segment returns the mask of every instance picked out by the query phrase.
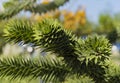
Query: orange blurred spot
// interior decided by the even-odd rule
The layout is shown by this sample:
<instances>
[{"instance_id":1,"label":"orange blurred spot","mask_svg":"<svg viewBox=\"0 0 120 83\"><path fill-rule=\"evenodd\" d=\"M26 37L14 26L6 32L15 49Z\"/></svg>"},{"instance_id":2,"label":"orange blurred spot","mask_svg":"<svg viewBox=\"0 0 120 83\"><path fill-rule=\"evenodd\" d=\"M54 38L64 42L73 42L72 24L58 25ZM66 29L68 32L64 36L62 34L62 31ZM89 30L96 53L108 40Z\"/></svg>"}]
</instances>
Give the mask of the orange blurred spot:
<instances>
[{"instance_id":1,"label":"orange blurred spot","mask_svg":"<svg viewBox=\"0 0 120 83\"><path fill-rule=\"evenodd\" d=\"M50 0L43 0L42 3L43 4L49 4L50 2Z\"/></svg>"}]
</instances>

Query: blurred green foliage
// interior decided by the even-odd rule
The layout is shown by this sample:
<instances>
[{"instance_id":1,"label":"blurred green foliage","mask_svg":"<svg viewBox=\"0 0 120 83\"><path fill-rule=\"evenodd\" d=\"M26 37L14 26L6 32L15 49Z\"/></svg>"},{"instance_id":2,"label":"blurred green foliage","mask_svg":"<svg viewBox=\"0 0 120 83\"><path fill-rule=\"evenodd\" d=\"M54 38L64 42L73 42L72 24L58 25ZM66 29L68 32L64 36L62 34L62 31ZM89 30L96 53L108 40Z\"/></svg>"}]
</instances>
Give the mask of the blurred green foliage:
<instances>
[{"instance_id":1,"label":"blurred green foliage","mask_svg":"<svg viewBox=\"0 0 120 83\"><path fill-rule=\"evenodd\" d=\"M87 36L93 34L94 28L95 28L95 24L92 22L88 20L87 20L85 24L84 25L80 25L78 29L76 30L75 34L78 36Z\"/></svg>"},{"instance_id":2,"label":"blurred green foliage","mask_svg":"<svg viewBox=\"0 0 120 83\"><path fill-rule=\"evenodd\" d=\"M0 79L0 83L39 83L40 79L30 80L26 79L22 80L11 80L6 77L7 78L4 78Z\"/></svg>"},{"instance_id":3,"label":"blurred green foliage","mask_svg":"<svg viewBox=\"0 0 120 83\"><path fill-rule=\"evenodd\" d=\"M118 33L119 29L120 31L118 23L120 22L120 16L119 18L120 15L118 14L111 16L113 15L107 14L101 14L99 17L99 23L97 27L96 28L95 32L101 35L104 35L109 39L110 43L115 43L119 38L119 31Z\"/></svg>"},{"instance_id":4,"label":"blurred green foliage","mask_svg":"<svg viewBox=\"0 0 120 83\"><path fill-rule=\"evenodd\" d=\"M2 53L2 49L5 44L5 39L4 41L3 33L4 27L7 21L3 20L5 21L0 21L0 55Z\"/></svg>"}]
</instances>

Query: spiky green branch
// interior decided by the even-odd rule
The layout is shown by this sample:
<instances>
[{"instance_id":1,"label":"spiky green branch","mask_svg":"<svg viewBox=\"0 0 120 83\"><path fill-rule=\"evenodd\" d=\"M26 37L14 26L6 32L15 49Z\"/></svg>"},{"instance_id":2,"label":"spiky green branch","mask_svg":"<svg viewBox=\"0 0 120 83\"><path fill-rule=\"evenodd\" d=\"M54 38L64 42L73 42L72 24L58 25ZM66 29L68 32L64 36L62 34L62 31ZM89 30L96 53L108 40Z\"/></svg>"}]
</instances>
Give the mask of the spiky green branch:
<instances>
[{"instance_id":1,"label":"spiky green branch","mask_svg":"<svg viewBox=\"0 0 120 83\"><path fill-rule=\"evenodd\" d=\"M69 0L59 0L61 1L56 0L52 2L51 2L48 4L43 4L39 3L41 4L36 4L36 1L38 0L26 0L18 1L20 0L16 1L12 0L14 1L9 1L4 3L5 9L5 11L1 12L0 15L0 19L7 19L12 17L19 13L19 12L23 10L28 11L30 11L36 13L40 13L40 14L44 12L44 13L48 11L49 10L55 10L53 9L57 8L62 5Z\"/></svg>"},{"instance_id":2,"label":"spiky green branch","mask_svg":"<svg viewBox=\"0 0 120 83\"><path fill-rule=\"evenodd\" d=\"M79 76L86 74L87 75L91 77L95 81L98 83L105 82L106 69L108 68L108 65L106 65L106 60L109 59L111 45L109 43L104 37L99 37L95 36L93 37L89 37L85 40L79 39L73 35L72 34L71 32L64 30L64 29L57 21L50 19L46 19L35 25L30 27L33 27L31 28L27 26L31 24L26 25L22 22L18 23L15 23L16 21L8 23L7 28L5 33L6 38L11 41L17 42L21 41L25 41L27 43L31 43L31 42L35 44L35 46L38 46L44 48L44 51L47 52L51 52L57 55L58 56L63 58L63 60L68 67L71 68L71 71ZM23 25L25 26L20 26Z\"/></svg>"},{"instance_id":3,"label":"spiky green branch","mask_svg":"<svg viewBox=\"0 0 120 83\"><path fill-rule=\"evenodd\" d=\"M10 18L15 15L19 13L21 11L26 7L31 5L36 1L32 0L28 0L24 1L21 2L17 1L16 1L12 3L16 3L15 4L5 9L5 11L0 13L0 19L3 19Z\"/></svg>"},{"instance_id":4,"label":"spiky green branch","mask_svg":"<svg viewBox=\"0 0 120 83\"><path fill-rule=\"evenodd\" d=\"M8 41L6 42L15 41L13 42L17 43L21 41L24 41L24 43L32 43L34 38L33 35L34 33L32 29L33 29L32 26L33 26L31 22L27 20L19 20L13 19L15 20L12 20L7 24L5 28L7 28L3 31L7 34L4 35L6 40Z\"/></svg>"},{"instance_id":5,"label":"spiky green branch","mask_svg":"<svg viewBox=\"0 0 120 83\"><path fill-rule=\"evenodd\" d=\"M25 58L17 57L19 58L15 57L11 57L13 58L4 58L0 59L0 75L1 77L10 76L11 79L15 79L17 78L22 79L27 77L31 77L32 79L37 78L39 77L45 81L61 82L65 80L66 76L70 74L71 71L70 68L67 67L64 63L65 62L62 62L57 59L52 59L48 57L42 57L38 59L40 60L34 60Z\"/></svg>"}]
</instances>

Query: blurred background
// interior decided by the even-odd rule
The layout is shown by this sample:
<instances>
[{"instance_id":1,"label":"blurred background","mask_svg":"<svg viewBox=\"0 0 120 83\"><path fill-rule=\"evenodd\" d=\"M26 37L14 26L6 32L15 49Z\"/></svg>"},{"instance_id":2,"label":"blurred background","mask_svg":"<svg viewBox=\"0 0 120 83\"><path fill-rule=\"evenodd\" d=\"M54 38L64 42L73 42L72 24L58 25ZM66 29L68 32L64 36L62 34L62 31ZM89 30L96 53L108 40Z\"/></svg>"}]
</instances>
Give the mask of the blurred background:
<instances>
[{"instance_id":1,"label":"blurred background","mask_svg":"<svg viewBox=\"0 0 120 83\"><path fill-rule=\"evenodd\" d=\"M57 5L57 7L48 10L43 7L42 9L35 9L33 13L32 8L33 7L27 9L27 8L18 12L12 18L3 20L0 20L0 52L1 56L8 56L12 55L23 54L23 53L27 56L31 56L33 57L37 55L41 49L35 50L34 49L31 44L27 45L21 45L22 43L21 41L20 43L15 45L5 42L4 37L4 33L3 32L6 24L10 19L15 18L25 18L31 20L29 21L38 22L46 18L51 18L59 20L59 21L65 28L66 29L70 30L79 37L85 38L89 35L91 35L95 34L105 36L109 41L112 45L111 53L112 52L111 58L118 64L120 63L120 10L119 6L120 0L66 0L62 0L65 1L64 4L60 5ZM10 7L15 4L10 4L12 3L16 1L18 1L19 2L23 0L0 0L0 12L3 12ZM58 4L60 3L59 0L35 0L37 1L33 4L42 5L48 5L53 2L55 2ZM36 81L30 82L33 83L37 83L38 80L34 80ZM20 83L28 83L26 80L22 82ZM53 5L49 5L51 6L47 6L52 8ZM5 81L3 82L1 81L0 83L5 83ZM43 56L46 53L42 53ZM9 2L11 3L6 3ZM7 83L7 78L6 81Z\"/></svg>"}]
</instances>

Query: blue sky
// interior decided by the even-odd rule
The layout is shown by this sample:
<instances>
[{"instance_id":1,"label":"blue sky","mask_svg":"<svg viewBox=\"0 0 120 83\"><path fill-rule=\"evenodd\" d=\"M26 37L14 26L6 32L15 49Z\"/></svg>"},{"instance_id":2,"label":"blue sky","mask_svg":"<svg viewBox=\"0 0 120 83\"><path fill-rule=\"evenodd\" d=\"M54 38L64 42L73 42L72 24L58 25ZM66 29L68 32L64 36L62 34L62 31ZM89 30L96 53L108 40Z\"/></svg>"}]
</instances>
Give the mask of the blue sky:
<instances>
[{"instance_id":1,"label":"blue sky","mask_svg":"<svg viewBox=\"0 0 120 83\"><path fill-rule=\"evenodd\" d=\"M70 2L65 4L65 6L59 8L62 9L68 9L72 11L76 11L80 5L85 6L86 10L86 12L88 19L90 19L92 21L97 21L98 19L99 14L103 13L108 12L111 14L114 14L120 12L120 0L70 0ZM0 9L2 7L1 4L3 1L6 1L4 0L0 0Z\"/></svg>"},{"instance_id":2,"label":"blue sky","mask_svg":"<svg viewBox=\"0 0 120 83\"><path fill-rule=\"evenodd\" d=\"M98 19L99 14L108 12L109 13L113 15L113 14L118 13L120 12L120 0L70 0L69 4L70 2L70 4L66 5L68 6L62 8L67 9L68 9L72 11L76 11L77 9L80 5L85 6L86 10L87 17L91 20L93 21L97 21Z\"/></svg>"}]
</instances>

